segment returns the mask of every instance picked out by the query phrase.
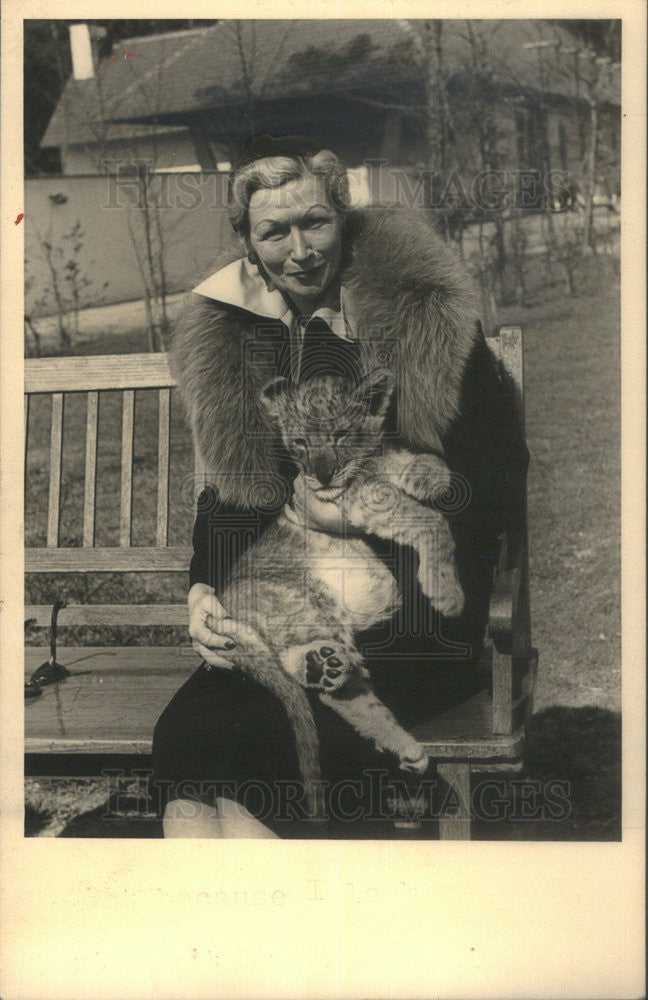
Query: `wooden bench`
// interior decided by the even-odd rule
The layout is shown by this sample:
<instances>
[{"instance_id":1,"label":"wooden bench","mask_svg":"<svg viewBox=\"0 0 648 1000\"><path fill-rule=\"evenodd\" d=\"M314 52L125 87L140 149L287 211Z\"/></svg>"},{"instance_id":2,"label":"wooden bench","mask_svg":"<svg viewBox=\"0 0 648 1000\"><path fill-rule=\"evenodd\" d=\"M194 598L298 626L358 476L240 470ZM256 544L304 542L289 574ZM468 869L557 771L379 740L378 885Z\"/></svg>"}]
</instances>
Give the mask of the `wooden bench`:
<instances>
[{"instance_id":1,"label":"wooden bench","mask_svg":"<svg viewBox=\"0 0 648 1000\"><path fill-rule=\"evenodd\" d=\"M31 438L35 397L51 396L49 444L39 450L49 451L45 544L26 548L26 574L186 574L192 551L187 544L169 545L169 488L176 475L170 444L173 383L165 354L26 360L26 497L32 488ZM150 764L152 730L159 714L198 662L185 637L182 645L147 645L59 646L57 660L71 672L63 681L46 686L40 696L26 701L26 775L96 775L109 770L140 771ZM504 534L491 609L490 636L485 661L493 681L460 705L442 712L415 732L458 795L458 809L441 820L441 837L457 839L470 837L470 775L473 770L517 769L521 764L525 723L530 711L537 656L531 645L526 534L523 518ZM70 603L59 614L59 626L124 627L186 626L185 600L174 603ZM152 474L157 492L153 544L133 544L134 446L136 431L136 394L140 411L140 396L158 396L154 430L149 425L149 482ZM74 538L61 539L64 419L69 397L84 397L85 443L73 438L83 485L79 529ZM100 398L121 395L120 441L110 441L119 467L108 491L97 480ZM488 342L523 407L522 336L517 328L507 328ZM103 503L119 511L116 544L96 544L98 512ZM55 581L45 603L26 606L25 615L37 627L49 627L53 602L61 595ZM48 657L45 647L26 647L26 677ZM185 467L185 498L196 495L203 477L200 469L195 465L190 475ZM188 538L193 516L187 499L186 534ZM185 429L184 458L191 444ZM186 588L186 575L177 579L181 589Z\"/></svg>"}]
</instances>

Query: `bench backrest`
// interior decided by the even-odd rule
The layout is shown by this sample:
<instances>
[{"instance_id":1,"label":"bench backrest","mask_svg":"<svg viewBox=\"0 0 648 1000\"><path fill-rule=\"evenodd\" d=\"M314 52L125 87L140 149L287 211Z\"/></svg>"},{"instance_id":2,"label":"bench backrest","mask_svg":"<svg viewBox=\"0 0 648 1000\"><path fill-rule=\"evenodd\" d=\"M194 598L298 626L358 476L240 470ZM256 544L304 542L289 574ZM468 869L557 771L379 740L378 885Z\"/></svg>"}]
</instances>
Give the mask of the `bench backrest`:
<instances>
[{"instance_id":1,"label":"bench backrest","mask_svg":"<svg viewBox=\"0 0 648 1000\"><path fill-rule=\"evenodd\" d=\"M165 354L133 354L108 356L31 359L26 360L25 450L26 490L29 490L28 464L30 437L30 404L35 396L51 396L51 419L49 439L49 476L45 546L26 547L25 572L34 574L57 573L186 572L192 555L189 545L169 545L169 510L170 482L174 473L170 443L173 381ZM136 423L136 392L158 393L156 440L157 458L157 495L155 509L155 545L133 544L133 466ZM100 398L104 393L121 394L121 446L119 488L114 497L119 509L118 545L95 545L97 514L97 465ZM70 395L85 396L85 444L81 544L61 544L62 478L66 401ZM71 605L60 612L60 625L186 625L186 604L90 604ZM521 418L523 413L522 339L519 328L502 328L499 338L487 338L488 345L514 386ZM54 594L49 605L28 605L25 614L41 627L49 624ZM193 489L197 493L203 471L194 463ZM187 512L187 535L192 515Z\"/></svg>"},{"instance_id":2,"label":"bench backrest","mask_svg":"<svg viewBox=\"0 0 648 1000\"><path fill-rule=\"evenodd\" d=\"M26 547L25 566L27 573L91 573L143 571L155 573L186 572L192 552L188 546L169 546L169 506L171 470L171 412L173 383L166 354L133 354L108 356L31 359L26 360L25 397L25 448L26 492L29 488L30 413L35 396L46 395L51 398L51 418L49 438L49 483L47 493L46 546ZM136 393L157 394L157 429L149 448L157 451L157 494L155 506L155 545L133 545L133 476L136 421ZM118 490L111 489L118 506L118 545L96 546L95 542L97 522L97 469L100 399L107 393L121 396L121 452ZM85 453L83 474L83 507L80 545L61 544L62 478L66 404L71 396L85 396ZM186 623L186 605L91 605L73 605L60 612L60 624L170 625ZM26 616L39 625L48 625L52 606L26 607ZM199 481L200 470L195 467L194 483ZM82 433L77 423L73 430Z\"/></svg>"}]
</instances>

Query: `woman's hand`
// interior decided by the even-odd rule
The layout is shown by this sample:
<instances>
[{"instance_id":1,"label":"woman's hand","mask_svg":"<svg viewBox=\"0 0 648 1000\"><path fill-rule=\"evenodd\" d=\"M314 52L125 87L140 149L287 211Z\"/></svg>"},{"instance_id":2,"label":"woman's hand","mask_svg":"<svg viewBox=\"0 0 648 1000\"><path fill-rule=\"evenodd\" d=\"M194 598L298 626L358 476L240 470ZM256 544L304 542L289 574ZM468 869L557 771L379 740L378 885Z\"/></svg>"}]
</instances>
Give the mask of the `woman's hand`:
<instances>
[{"instance_id":1,"label":"woman's hand","mask_svg":"<svg viewBox=\"0 0 648 1000\"><path fill-rule=\"evenodd\" d=\"M197 583L191 587L188 598L189 624L188 628L194 650L208 665L232 669L232 664L228 657L236 650L236 642L229 630L236 630L236 623L227 613L216 596L213 588L204 583Z\"/></svg>"},{"instance_id":2,"label":"woman's hand","mask_svg":"<svg viewBox=\"0 0 648 1000\"><path fill-rule=\"evenodd\" d=\"M294 524L314 530L335 534L347 534L349 526L340 507L334 502L320 500L315 492L309 489L301 473L294 482L294 492L292 503L284 507L284 516Z\"/></svg>"}]
</instances>

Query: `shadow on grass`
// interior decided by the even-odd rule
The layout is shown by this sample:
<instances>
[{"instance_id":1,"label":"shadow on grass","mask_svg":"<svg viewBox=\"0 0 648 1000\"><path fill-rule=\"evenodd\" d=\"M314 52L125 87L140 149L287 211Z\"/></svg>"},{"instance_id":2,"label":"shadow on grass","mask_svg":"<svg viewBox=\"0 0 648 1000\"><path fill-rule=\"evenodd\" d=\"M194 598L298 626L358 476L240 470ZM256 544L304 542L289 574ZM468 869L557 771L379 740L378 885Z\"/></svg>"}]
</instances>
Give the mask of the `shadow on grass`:
<instances>
[{"instance_id":1,"label":"shadow on grass","mask_svg":"<svg viewBox=\"0 0 648 1000\"><path fill-rule=\"evenodd\" d=\"M528 725L523 773L513 778L503 775L479 775L474 779L473 797L480 787L490 781L495 792L500 791L498 808L490 810L497 818L490 822L482 817L475 820L473 827L473 840L536 840L613 841L621 839L621 719L619 714L597 707L570 708L555 706L535 714ZM538 789L534 800L532 792L534 785Z\"/></svg>"}]
</instances>

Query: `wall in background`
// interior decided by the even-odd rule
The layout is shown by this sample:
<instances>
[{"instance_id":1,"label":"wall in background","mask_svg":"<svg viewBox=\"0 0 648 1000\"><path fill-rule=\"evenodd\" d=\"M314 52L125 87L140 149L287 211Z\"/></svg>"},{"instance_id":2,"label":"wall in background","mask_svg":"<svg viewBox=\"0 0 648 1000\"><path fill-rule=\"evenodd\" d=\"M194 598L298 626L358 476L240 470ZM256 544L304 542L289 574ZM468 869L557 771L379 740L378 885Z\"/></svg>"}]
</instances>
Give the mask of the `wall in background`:
<instances>
[{"instance_id":1,"label":"wall in background","mask_svg":"<svg viewBox=\"0 0 648 1000\"><path fill-rule=\"evenodd\" d=\"M76 258L80 275L91 282L82 289L82 305L106 304L143 298L144 291L132 235L136 236L141 252L146 252L142 214L132 206L138 189L132 178L110 176L28 178L25 185L26 310L35 316L53 313L56 307L47 257L46 243L52 245L51 258L65 289L66 262ZM160 205L159 218L165 244L166 270L170 294L188 289L218 266L219 260L236 242L226 215L227 173L179 173L155 175L152 183ZM80 232L75 236L73 232L78 223Z\"/></svg>"}]
</instances>

